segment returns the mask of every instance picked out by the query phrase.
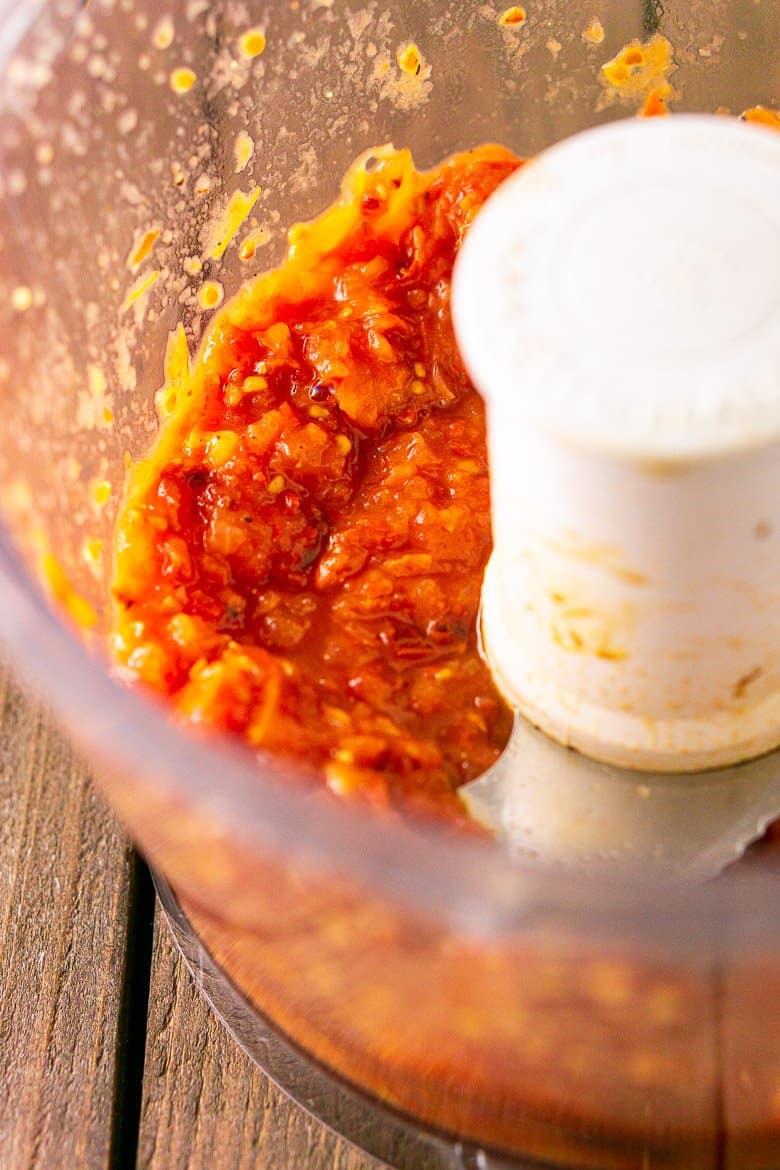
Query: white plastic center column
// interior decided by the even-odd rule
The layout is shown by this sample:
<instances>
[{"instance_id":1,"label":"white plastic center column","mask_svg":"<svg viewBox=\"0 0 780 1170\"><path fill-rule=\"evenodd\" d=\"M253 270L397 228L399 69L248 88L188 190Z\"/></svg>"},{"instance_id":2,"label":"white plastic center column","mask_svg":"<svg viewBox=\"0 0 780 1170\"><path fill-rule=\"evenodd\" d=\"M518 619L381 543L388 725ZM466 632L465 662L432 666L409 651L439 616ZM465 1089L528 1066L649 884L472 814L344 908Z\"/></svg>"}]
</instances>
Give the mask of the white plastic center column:
<instances>
[{"instance_id":1,"label":"white plastic center column","mask_svg":"<svg viewBox=\"0 0 780 1170\"><path fill-rule=\"evenodd\" d=\"M482 634L488 659L507 701L555 739L601 761L643 770L680 772L727 766L780 746L780 134L722 117L679 117L612 124L566 141L527 165L501 187L476 219L456 265L452 302L456 331L466 365L487 402L495 548L483 589Z\"/></svg>"}]
</instances>

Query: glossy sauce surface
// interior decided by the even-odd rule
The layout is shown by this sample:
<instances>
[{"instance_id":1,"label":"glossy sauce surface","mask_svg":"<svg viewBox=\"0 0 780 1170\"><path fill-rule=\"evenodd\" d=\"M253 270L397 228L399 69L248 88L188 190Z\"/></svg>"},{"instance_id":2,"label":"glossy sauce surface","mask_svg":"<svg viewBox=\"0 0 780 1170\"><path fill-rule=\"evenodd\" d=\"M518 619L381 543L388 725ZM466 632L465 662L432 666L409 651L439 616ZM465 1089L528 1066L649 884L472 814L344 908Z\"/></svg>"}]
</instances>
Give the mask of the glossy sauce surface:
<instances>
[{"instance_id":1,"label":"glossy sauce surface","mask_svg":"<svg viewBox=\"0 0 780 1170\"><path fill-rule=\"evenodd\" d=\"M181 720L238 734L253 748L299 762L337 794L467 823L456 789L494 763L509 736L511 719L477 650L477 620L483 571L492 546L483 405L462 368L452 332L449 303L452 267L464 233L487 197L520 163L501 147L484 147L457 156L426 175L414 170L409 152L384 149L357 163L345 180L341 199L317 221L292 230L287 261L250 284L218 315L194 366L188 366L181 333L171 345L168 384L161 396L162 431L149 458L131 469L115 547L113 654L125 677L170 698Z\"/></svg>"}]
</instances>

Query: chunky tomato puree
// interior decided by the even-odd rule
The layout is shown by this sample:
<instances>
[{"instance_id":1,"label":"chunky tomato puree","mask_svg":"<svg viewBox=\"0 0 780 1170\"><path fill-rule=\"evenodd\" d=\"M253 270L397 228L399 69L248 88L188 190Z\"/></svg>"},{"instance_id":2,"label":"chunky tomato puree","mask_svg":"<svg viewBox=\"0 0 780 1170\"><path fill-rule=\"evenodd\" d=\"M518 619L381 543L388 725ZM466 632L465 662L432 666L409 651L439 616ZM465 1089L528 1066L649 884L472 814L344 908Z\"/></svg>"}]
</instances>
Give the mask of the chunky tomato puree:
<instances>
[{"instance_id":1,"label":"chunky tomato puree","mask_svg":"<svg viewBox=\"0 0 780 1170\"><path fill-rule=\"evenodd\" d=\"M503 148L485 147L456 156L428 174L415 172L409 152L384 149L357 163L345 180L341 199L315 222L293 229L285 264L245 287L217 318L193 367L174 363L162 398L163 427L151 455L131 470L115 545L113 653L125 677L169 698L182 721L233 732L255 749L302 763L339 795L465 820L456 789L494 763L509 736L511 719L478 652L477 621L482 576L492 543L483 405L460 364L450 317L450 281L459 244L484 200L520 163Z\"/></svg>"}]
</instances>

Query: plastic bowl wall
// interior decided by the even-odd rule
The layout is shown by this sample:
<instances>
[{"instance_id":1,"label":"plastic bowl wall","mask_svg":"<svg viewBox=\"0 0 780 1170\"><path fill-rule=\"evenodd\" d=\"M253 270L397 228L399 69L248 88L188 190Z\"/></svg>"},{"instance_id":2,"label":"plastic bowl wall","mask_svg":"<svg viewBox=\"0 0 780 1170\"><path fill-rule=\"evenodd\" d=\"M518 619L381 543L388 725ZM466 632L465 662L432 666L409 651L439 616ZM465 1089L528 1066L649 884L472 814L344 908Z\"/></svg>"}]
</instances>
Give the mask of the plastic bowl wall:
<instances>
[{"instance_id":1,"label":"plastic bowl wall","mask_svg":"<svg viewBox=\"0 0 780 1170\"><path fill-rule=\"evenodd\" d=\"M706 889L685 892L626 873L589 880L512 866L490 847L395 825L304 790L273 763L180 735L157 708L112 683L102 659L112 530L126 465L150 443L168 334L181 321L194 348L209 320L197 297L203 279L218 280L229 296L244 278L281 258L287 226L320 210L337 195L339 177L358 153L386 141L411 146L420 167L483 140L499 140L524 155L600 120L635 113L599 81L599 66L632 37L664 32L675 46L677 107L693 111L776 103L780 82L780 12L776 3L529 2L526 23L506 29L496 3L181 0L165 10L144 0L21 2L0 6L0 383L4 413L0 465L0 630L17 659L91 755L99 781L143 848L179 891L207 941L231 938L226 961L243 990L300 1044L330 1067L421 1122L470 1141L565 1166L763 1167L780 1162L780 1049L777 878L751 867ZM229 198L262 187L243 233L255 232L257 256L247 265L234 244L220 261L206 258ZM86 641L48 607L38 584L41 566L67 608L92 606L98 621ZM400 73L395 55L408 40L419 45L426 66L416 78ZM256 24L268 38L264 54L251 59L241 52L241 34ZM242 130L254 141L251 160L238 170L236 140ZM170 74L183 67L195 72L193 88L177 93ZM134 252L157 231L149 257L134 265ZM606 37L582 37L597 17Z\"/></svg>"}]
</instances>

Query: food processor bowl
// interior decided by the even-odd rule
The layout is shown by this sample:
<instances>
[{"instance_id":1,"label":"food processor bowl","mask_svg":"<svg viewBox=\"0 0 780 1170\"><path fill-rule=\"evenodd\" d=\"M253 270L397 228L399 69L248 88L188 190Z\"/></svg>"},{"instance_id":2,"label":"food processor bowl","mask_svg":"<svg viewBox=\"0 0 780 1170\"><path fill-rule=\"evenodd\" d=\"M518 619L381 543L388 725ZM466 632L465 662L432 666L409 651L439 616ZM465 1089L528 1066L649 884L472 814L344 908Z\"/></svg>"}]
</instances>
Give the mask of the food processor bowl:
<instances>
[{"instance_id":1,"label":"food processor bowl","mask_svg":"<svg viewBox=\"0 0 780 1170\"><path fill-rule=\"evenodd\" d=\"M780 9L774 0L705 3L645 0L534 0L503 23L504 5L491 2L379 3L374 0L180 0L165 8L142 0L11 0L0 7L0 367L4 437L0 455L0 630L19 666L50 699L92 760L100 783L148 858L168 879L205 946L247 1000L311 1058L422 1132L436 1133L455 1165L528 1164L556 1167L763 1168L780 1162L780 930L775 911L780 871L747 860L711 884L692 889L628 866L599 867L588 876L513 863L491 844L392 820L303 786L280 763L175 728L162 708L112 681L103 644L108 622L112 532L128 462L146 452L156 427L155 402L172 333L181 323L192 353L221 298L283 257L286 229L335 199L339 177L356 156L386 142L410 147L422 169L453 152L493 139L526 156L590 125L635 114L649 91L611 85L600 68L633 38L667 37L674 54L659 75L672 110L738 112L780 97ZM419 71L398 64L409 43L419 50Z\"/></svg>"}]
</instances>

